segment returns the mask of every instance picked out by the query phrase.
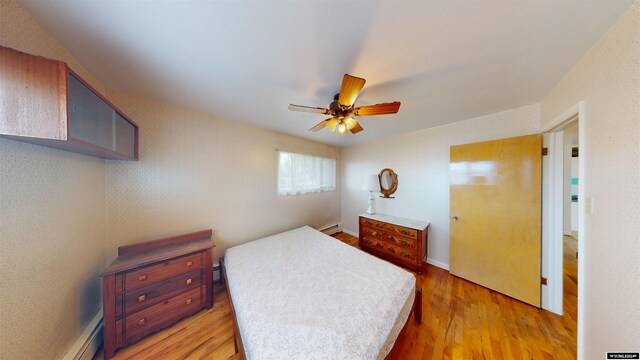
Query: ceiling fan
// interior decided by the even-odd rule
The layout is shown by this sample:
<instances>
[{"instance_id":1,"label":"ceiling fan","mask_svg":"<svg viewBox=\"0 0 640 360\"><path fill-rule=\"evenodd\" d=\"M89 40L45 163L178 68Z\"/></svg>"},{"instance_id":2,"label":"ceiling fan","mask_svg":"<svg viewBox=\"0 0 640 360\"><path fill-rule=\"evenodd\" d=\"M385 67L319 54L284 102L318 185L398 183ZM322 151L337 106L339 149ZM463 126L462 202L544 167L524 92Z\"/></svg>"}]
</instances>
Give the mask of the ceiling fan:
<instances>
[{"instance_id":1,"label":"ceiling fan","mask_svg":"<svg viewBox=\"0 0 640 360\"><path fill-rule=\"evenodd\" d=\"M353 116L366 116L390 114L394 114L398 112L401 104L400 102L383 103L374 105L354 107L354 103L365 83L365 79L345 74L343 78L342 85L339 93L334 96L334 100L329 106L329 108L316 107L312 107L290 104L288 110L295 111L308 112L329 115L331 116L310 129L310 131L318 131L326 127L332 132L337 130L338 134L342 135L346 134L347 130L355 134L363 130L362 127Z\"/></svg>"}]
</instances>

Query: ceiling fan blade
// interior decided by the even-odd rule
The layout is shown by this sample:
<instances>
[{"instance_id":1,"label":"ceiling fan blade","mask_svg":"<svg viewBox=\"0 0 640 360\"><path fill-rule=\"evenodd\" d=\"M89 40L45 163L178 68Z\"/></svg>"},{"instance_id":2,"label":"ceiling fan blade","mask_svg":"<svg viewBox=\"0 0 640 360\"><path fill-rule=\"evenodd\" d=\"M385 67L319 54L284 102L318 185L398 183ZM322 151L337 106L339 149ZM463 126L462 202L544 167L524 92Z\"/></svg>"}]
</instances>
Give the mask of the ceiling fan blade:
<instances>
[{"instance_id":1,"label":"ceiling fan blade","mask_svg":"<svg viewBox=\"0 0 640 360\"><path fill-rule=\"evenodd\" d=\"M329 114L329 109L318 107L311 107L298 105L290 104L289 106L289 110L294 111L306 112L322 114Z\"/></svg>"},{"instance_id":2,"label":"ceiling fan blade","mask_svg":"<svg viewBox=\"0 0 640 360\"><path fill-rule=\"evenodd\" d=\"M338 124L338 120L335 118L331 118L326 120L326 126L331 132L335 132L336 127Z\"/></svg>"},{"instance_id":3,"label":"ceiling fan blade","mask_svg":"<svg viewBox=\"0 0 640 360\"><path fill-rule=\"evenodd\" d=\"M363 130L362 126L354 119L352 123L352 125L348 125L351 127L349 129L353 135Z\"/></svg>"},{"instance_id":4,"label":"ceiling fan blade","mask_svg":"<svg viewBox=\"0 0 640 360\"><path fill-rule=\"evenodd\" d=\"M330 119L326 119L316 125L310 129L308 130L312 131L316 131L316 132L322 129L327 126L327 123L333 118L328 118Z\"/></svg>"},{"instance_id":5,"label":"ceiling fan blade","mask_svg":"<svg viewBox=\"0 0 640 360\"><path fill-rule=\"evenodd\" d=\"M352 76L348 74L344 74L342 85L341 87L338 101L341 105L345 106L349 106L353 105L357 97L365 84L366 80L362 78Z\"/></svg>"},{"instance_id":6,"label":"ceiling fan blade","mask_svg":"<svg viewBox=\"0 0 640 360\"><path fill-rule=\"evenodd\" d=\"M353 114L359 116L368 116L390 114L394 114L398 112L401 104L400 102L393 102L391 103L385 103L367 106L363 106L355 109Z\"/></svg>"}]
</instances>

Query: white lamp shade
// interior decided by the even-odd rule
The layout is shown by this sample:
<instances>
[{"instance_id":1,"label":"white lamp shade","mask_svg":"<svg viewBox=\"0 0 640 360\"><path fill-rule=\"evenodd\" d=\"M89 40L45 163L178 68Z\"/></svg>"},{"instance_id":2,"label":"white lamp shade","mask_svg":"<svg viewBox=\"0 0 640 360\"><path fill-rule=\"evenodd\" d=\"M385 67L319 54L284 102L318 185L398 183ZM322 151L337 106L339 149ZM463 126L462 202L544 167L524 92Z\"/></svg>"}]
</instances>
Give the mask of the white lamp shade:
<instances>
[{"instance_id":1,"label":"white lamp shade","mask_svg":"<svg viewBox=\"0 0 640 360\"><path fill-rule=\"evenodd\" d=\"M365 181L362 187L362 190L379 192L380 190L380 186L378 176L375 174L366 177Z\"/></svg>"}]
</instances>

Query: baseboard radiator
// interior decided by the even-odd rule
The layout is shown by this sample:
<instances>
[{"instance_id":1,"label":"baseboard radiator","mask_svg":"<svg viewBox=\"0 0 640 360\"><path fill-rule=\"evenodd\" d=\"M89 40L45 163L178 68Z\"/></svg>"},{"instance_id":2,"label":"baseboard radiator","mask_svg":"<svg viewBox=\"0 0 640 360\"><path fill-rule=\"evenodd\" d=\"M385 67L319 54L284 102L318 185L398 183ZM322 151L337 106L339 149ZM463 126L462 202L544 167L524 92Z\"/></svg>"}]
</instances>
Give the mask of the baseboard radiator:
<instances>
[{"instance_id":1,"label":"baseboard radiator","mask_svg":"<svg viewBox=\"0 0 640 360\"><path fill-rule=\"evenodd\" d=\"M103 341L103 314L101 309L80 336L74 344L64 356L62 360L91 360L101 346Z\"/></svg>"},{"instance_id":2,"label":"baseboard radiator","mask_svg":"<svg viewBox=\"0 0 640 360\"><path fill-rule=\"evenodd\" d=\"M328 235L332 235L341 231L341 228L340 224L335 224L318 230Z\"/></svg>"}]
</instances>

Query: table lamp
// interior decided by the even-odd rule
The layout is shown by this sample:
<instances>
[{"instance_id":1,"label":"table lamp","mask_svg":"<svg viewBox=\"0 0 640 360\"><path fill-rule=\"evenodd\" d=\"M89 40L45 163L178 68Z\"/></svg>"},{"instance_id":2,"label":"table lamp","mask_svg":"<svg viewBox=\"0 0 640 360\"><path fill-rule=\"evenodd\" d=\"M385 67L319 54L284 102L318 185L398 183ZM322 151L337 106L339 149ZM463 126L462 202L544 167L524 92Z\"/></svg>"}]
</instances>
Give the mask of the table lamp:
<instances>
[{"instance_id":1,"label":"table lamp","mask_svg":"<svg viewBox=\"0 0 640 360\"><path fill-rule=\"evenodd\" d=\"M374 201L373 192L380 192L380 185L378 175L374 174L372 175L368 175L365 180L364 185L363 183L362 189L371 192L368 201L368 208L366 212L368 214L375 214Z\"/></svg>"}]
</instances>

